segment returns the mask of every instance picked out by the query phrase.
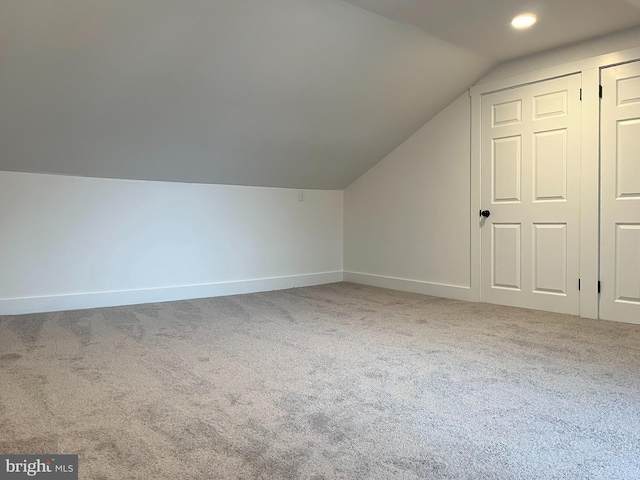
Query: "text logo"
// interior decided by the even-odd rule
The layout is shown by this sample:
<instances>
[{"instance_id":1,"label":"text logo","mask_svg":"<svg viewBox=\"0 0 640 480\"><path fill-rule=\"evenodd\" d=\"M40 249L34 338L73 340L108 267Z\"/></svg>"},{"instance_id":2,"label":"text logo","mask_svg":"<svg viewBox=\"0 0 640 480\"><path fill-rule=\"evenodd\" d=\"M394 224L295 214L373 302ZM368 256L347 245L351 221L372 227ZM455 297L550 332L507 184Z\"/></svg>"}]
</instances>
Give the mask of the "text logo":
<instances>
[{"instance_id":1,"label":"text logo","mask_svg":"<svg viewBox=\"0 0 640 480\"><path fill-rule=\"evenodd\" d=\"M78 480L78 455L0 455L0 480L29 479L64 480Z\"/></svg>"}]
</instances>

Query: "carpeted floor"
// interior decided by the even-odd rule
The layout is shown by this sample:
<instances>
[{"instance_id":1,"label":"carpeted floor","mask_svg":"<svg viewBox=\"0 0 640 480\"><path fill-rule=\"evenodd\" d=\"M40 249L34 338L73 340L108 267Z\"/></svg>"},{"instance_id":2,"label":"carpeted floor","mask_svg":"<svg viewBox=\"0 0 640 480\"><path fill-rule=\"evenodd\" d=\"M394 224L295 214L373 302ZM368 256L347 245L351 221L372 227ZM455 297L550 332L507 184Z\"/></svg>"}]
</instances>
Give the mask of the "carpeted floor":
<instances>
[{"instance_id":1,"label":"carpeted floor","mask_svg":"<svg viewBox=\"0 0 640 480\"><path fill-rule=\"evenodd\" d=\"M417 295L345 283L220 298L0 318L0 453L42 454L57 453L79 454L80 479L98 479L640 479L640 326Z\"/></svg>"}]
</instances>

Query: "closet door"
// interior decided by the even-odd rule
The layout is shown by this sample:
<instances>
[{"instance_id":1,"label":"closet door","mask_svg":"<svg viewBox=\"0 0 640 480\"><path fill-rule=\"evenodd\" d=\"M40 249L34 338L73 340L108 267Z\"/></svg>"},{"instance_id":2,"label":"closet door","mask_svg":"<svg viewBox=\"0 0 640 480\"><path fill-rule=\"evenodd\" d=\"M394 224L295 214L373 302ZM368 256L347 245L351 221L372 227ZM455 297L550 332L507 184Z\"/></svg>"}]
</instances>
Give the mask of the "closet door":
<instances>
[{"instance_id":1,"label":"closet door","mask_svg":"<svg viewBox=\"0 0 640 480\"><path fill-rule=\"evenodd\" d=\"M630 64L602 69L601 76L603 95L601 106L601 240L600 263L601 295L600 300L600 318L636 323L640 323L640 61Z\"/></svg>"},{"instance_id":2,"label":"closet door","mask_svg":"<svg viewBox=\"0 0 640 480\"><path fill-rule=\"evenodd\" d=\"M487 216L481 220L482 301L573 314L579 313L579 223L581 108L580 95L581 75L573 75L482 96L481 109L481 184L482 208Z\"/></svg>"}]
</instances>

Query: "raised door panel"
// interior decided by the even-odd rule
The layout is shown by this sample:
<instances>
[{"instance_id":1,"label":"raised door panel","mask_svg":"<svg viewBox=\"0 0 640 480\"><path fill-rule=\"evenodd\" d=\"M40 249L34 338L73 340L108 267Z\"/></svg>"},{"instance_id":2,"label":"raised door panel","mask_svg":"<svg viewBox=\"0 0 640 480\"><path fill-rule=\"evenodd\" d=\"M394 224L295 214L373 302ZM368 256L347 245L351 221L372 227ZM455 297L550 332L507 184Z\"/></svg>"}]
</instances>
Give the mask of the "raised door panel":
<instances>
[{"instance_id":1,"label":"raised door panel","mask_svg":"<svg viewBox=\"0 0 640 480\"><path fill-rule=\"evenodd\" d=\"M563 116L568 114L568 89L563 89L556 92L552 92L534 96L534 119L540 119L559 116Z\"/></svg>"},{"instance_id":2,"label":"raised door panel","mask_svg":"<svg viewBox=\"0 0 640 480\"><path fill-rule=\"evenodd\" d=\"M615 282L615 301L640 305L640 224L634 225L616 225L615 271L616 273Z\"/></svg>"},{"instance_id":3,"label":"raised door panel","mask_svg":"<svg viewBox=\"0 0 640 480\"><path fill-rule=\"evenodd\" d=\"M617 198L640 198L640 161L638 161L638 157L640 150L640 118L635 118L631 119L623 120L617 122L617 142L615 156L616 160L615 164L616 172L616 190Z\"/></svg>"},{"instance_id":4,"label":"raised door panel","mask_svg":"<svg viewBox=\"0 0 640 480\"><path fill-rule=\"evenodd\" d=\"M566 201L567 183L567 129L560 129L535 133L533 163L534 173L533 177L534 185L534 201Z\"/></svg>"},{"instance_id":5,"label":"raised door panel","mask_svg":"<svg viewBox=\"0 0 640 480\"><path fill-rule=\"evenodd\" d=\"M522 120L522 104L521 100L515 100L513 101L492 105L492 127L511 125L520 123Z\"/></svg>"},{"instance_id":6,"label":"raised door panel","mask_svg":"<svg viewBox=\"0 0 640 480\"><path fill-rule=\"evenodd\" d=\"M521 260L521 226L518 224L498 224L494 223L492 237L492 285L494 288L507 289L519 291L521 286L521 274L520 270Z\"/></svg>"},{"instance_id":7,"label":"raised door panel","mask_svg":"<svg viewBox=\"0 0 640 480\"><path fill-rule=\"evenodd\" d=\"M533 273L534 278L533 289L537 294L567 296L567 224L534 224Z\"/></svg>"},{"instance_id":8,"label":"raised door panel","mask_svg":"<svg viewBox=\"0 0 640 480\"><path fill-rule=\"evenodd\" d=\"M492 190L493 192L492 199L494 203L503 202L519 202L521 197L521 136L510 137L493 139L492 158Z\"/></svg>"}]
</instances>

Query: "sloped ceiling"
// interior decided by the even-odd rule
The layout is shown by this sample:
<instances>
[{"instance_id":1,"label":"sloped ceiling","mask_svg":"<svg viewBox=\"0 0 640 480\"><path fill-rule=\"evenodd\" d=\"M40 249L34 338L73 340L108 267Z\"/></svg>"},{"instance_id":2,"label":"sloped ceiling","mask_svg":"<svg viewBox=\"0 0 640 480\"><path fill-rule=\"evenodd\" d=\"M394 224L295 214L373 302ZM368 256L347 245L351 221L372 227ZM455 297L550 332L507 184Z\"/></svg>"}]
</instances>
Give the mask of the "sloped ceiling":
<instances>
[{"instance_id":1,"label":"sloped ceiling","mask_svg":"<svg viewBox=\"0 0 640 480\"><path fill-rule=\"evenodd\" d=\"M407 26L338 0L0 0L0 170L121 178L326 189L341 189L369 169L484 73L493 62L484 57L438 39L413 26Z\"/></svg>"},{"instance_id":2,"label":"sloped ceiling","mask_svg":"<svg viewBox=\"0 0 640 480\"><path fill-rule=\"evenodd\" d=\"M487 36L463 32L478 28L470 12L458 14L449 4L495 6L507 0L422 1L394 0L179 0L0 0L0 170L117 178L341 190L385 156L504 57L525 50L504 52L492 44L501 33L487 28ZM447 13L439 20L429 16L438 10ZM624 9L625 23L632 15Z\"/></svg>"}]
</instances>

